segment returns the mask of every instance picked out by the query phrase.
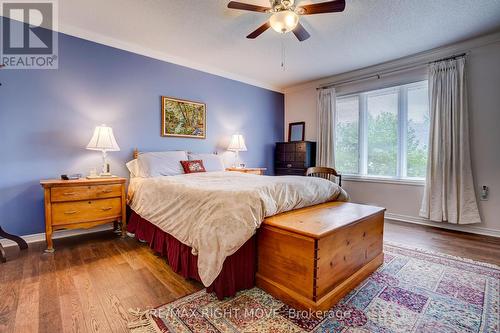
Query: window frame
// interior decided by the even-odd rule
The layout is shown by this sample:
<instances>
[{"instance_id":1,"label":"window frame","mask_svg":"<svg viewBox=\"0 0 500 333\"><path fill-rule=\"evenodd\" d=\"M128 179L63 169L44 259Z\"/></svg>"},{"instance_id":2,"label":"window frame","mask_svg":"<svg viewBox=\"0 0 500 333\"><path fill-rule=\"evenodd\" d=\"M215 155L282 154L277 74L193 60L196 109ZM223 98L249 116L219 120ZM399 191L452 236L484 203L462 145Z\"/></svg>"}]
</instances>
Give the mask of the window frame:
<instances>
[{"instance_id":1,"label":"window frame","mask_svg":"<svg viewBox=\"0 0 500 333\"><path fill-rule=\"evenodd\" d=\"M426 177L407 177L407 170L408 107L408 91L415 88L428 87L428 80L422 80L420 81L367 91L336 96L336 105L339 100L351 98L358 98L358 173L354 174L346 173L342 175L345 180L389 183L396 184L421 185L425 184ZM368 97L386 94L391 91L398 93L398 104L397 117L398 121L397 128L397 164L395 176L381 176L368 174ZM337 113L334 120L335 131L337 134L337 122L338 118Z\"/></svg>"}]
</instances>

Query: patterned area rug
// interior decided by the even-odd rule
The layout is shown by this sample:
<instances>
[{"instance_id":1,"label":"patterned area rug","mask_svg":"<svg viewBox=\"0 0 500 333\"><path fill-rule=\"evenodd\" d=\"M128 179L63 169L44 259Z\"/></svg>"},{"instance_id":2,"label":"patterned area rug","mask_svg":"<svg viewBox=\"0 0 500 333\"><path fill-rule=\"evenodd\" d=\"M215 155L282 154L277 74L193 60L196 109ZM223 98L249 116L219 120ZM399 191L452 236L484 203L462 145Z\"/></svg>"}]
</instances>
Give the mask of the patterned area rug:
<instances>
[{"instance_id":1,"label":"patterned area rug","mask_svg":"<svg viewBox=\"0 0 500 333\"><path fill-rule=\"evenodd\" d=\"M455 332L467 333L500 332L500 267L464 259L386 244L384 248L385 256L384 264L366 280L329 311L312 315L290 308L258 288L241 292L234 298L218 301L214 295L201 291L155 309L135 314L141 319L132 324L132 332L314 332L430 332L434 333Z\"/></svg>"}]
</instances>

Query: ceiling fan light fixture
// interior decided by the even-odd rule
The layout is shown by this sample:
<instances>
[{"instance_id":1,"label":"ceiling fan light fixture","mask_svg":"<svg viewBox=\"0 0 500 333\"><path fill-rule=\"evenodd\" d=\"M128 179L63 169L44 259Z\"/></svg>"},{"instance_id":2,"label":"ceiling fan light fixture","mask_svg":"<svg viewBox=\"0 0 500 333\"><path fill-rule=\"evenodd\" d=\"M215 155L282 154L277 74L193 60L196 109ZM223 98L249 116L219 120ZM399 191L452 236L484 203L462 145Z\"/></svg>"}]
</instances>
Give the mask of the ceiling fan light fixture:
<instances>
[{"instance_id":1,"label":"ceiling fan light fixture","mask_svg":"<svg viewBox=\"0 0 500 333\"><path fill-rule=\"evenodd\" d=\"M269 22L271 26L276 32L281 33L287 33L295 29L298 24L299 20L299 16L295 12L291 10L282 10L284 11L275 12L271 17Z\"/></svg>"}]
</instances>

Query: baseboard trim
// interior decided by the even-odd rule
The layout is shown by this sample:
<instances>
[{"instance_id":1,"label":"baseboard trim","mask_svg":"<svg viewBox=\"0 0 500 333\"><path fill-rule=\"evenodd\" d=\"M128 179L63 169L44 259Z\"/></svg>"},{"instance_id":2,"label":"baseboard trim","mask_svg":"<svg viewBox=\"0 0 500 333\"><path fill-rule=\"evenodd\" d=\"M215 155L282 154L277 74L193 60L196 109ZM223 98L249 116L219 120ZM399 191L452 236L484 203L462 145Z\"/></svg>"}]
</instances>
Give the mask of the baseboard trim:
<instances>
[{"instance_id":1,"label":"baseboard trim","mask_svg":"<svg viewBox=\"0 0 500 333\"><path fill-rule=\"evenodd\" d=\"M417 217L385 212L385 219L396 221L411 223L421 225L429 226L451 230L496 237L500 238L500 230L478 227L470 225L455 225L447 223L436 223L420 217ZM105 231L114 229L112 225L103 225L91 229L71 230L64 230L53 233L53 239L58 239L88 234ZM21 237L29 244L44 241L45 241L45 233L39 233L35 234L27 235ZM0 239L0 244L5 248L18 245L14 242L6 239Z\"/></svg>"},{"instance_id":2,"label":"baseboard trim","mask_svg":"<svg viewBox=\"0 0 500 333\"><path fill-rule=\"evenodd\" d=\"M112 225L102 225L89 229L66 230L58 231L54 232L52 239L58 239L88 234L110 230L114 230ZM29 244L45 241L45 233L38 233L36 234L26 235L21 237ZM0 243L4 248L12 247L18 245L16 243L10 240L1 238Z\"/></svg>"},{"instance_id":3,"label":"baseboard trim","mask_svg":"<svg viewBox=\"0 0 500 333\"><path fill-rule=\"evenodd\" d=\"M472 225L458 225L450 224L445 222L441 223L433 222L424 218L404 215L391 213L385 213L385 218L389 220L404 222L434 227L451 230L464 232L483 235L489 236L496 237L500 238L500 230L493 229L474 226Z\"/></svg>"}]
</instances>

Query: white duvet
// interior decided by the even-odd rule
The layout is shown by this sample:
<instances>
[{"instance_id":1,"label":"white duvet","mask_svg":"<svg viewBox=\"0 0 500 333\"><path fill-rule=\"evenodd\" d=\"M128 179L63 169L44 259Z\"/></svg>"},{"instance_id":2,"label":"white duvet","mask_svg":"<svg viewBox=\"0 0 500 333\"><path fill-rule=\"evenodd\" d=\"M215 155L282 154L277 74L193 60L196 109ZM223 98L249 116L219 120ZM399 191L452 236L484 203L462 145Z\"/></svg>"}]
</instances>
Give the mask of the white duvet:
<instances>
[{"instance_id":1,"label":"white duvet","mask_svg":"<svg viewBox=\"0 0 500 333\"><path fill-rule=\"evenodd\" d=\"M292 176L284 176L278 177L253 175L236 172L209 172L193 174L148 178L133 178L130 183L128 199L130 207L143 218L154 224L180 241L193 248L193 254L198 255L198 265L199 275L205 287L211 285L221 271L225 258L236 252L246 241L252 237L264 218L283 212L329 201L348 201L348 196L344 190L332 182L320 178Z\"/></svg>"}]
</instances>

